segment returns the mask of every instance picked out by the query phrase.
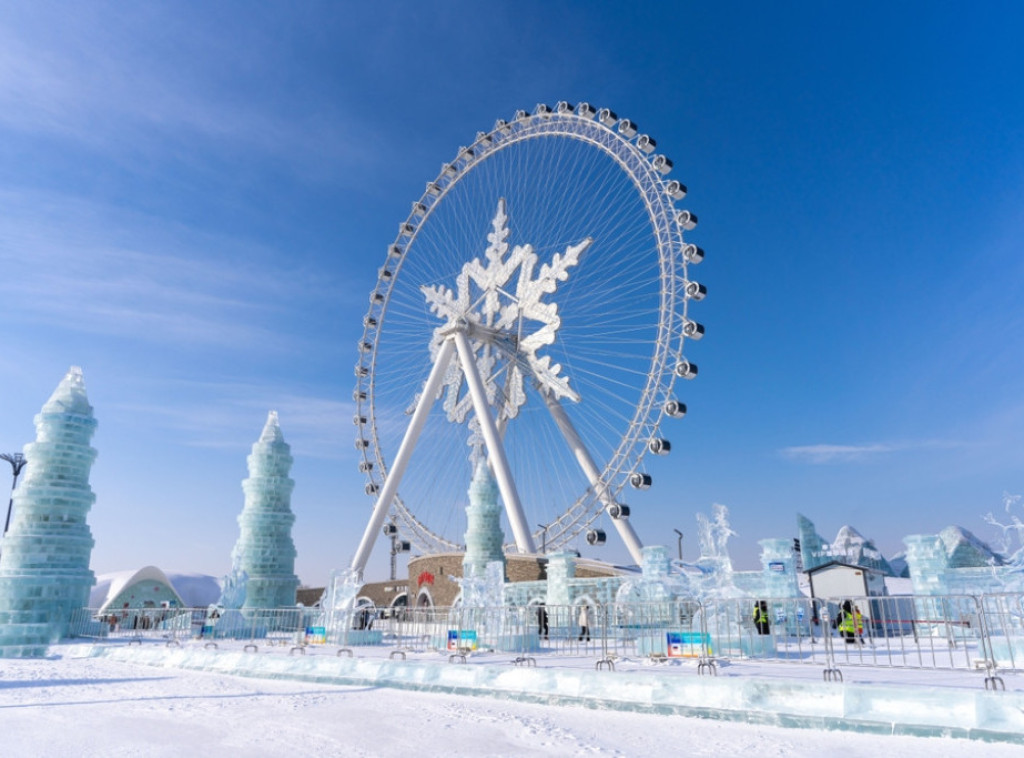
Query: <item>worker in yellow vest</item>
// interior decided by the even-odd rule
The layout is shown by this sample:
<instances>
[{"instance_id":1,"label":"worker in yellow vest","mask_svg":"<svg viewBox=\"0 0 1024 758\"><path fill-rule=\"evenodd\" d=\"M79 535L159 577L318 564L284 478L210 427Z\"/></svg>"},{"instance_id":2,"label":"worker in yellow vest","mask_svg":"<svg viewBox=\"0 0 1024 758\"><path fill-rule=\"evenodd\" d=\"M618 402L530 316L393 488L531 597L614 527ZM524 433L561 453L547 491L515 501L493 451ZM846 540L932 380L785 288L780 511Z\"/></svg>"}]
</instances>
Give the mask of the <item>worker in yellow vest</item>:
<instances>
[{"instance_id":1,"label":"worker in yellow vest","mask_svg":"<svg viewBox=\"0 0 1024 758\"><path fill-rule=\"evenodd\" d=\"M753 612L753 621L759 635L768 635L770 632L770 622L768 612L767 600L755 601Z\"/></svg>"},{"instance_id":2,"label":"worker in yellow vest","mask_svg":"<svg viewBox=\"0 0 1024 758\"><path fill-rule=\"evenodd\" d=\"M863 645L863 616L855 604L850 600L845 600L842 605L836 629L849 645L859 640Z\"/></svg>"}]
</instances>

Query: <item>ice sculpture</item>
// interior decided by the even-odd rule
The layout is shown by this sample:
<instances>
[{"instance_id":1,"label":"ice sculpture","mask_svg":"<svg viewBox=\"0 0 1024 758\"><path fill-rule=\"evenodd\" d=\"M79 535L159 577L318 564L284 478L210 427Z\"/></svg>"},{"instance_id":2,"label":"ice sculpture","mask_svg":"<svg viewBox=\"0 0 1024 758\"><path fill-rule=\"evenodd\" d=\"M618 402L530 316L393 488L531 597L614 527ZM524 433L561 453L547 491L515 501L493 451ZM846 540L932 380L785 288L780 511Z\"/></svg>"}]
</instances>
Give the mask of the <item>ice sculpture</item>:
<instances>
[{"instance_id":1,"label":"ice sculpture","mask_svg":"<svg viewBox=\"0 0 1024 758\"><path fill-rule=\"evenodd\" d=\"M459 618L459 623L472 626L481 644L494 649L533 649L535 642L527 642L520 634L511 639L505 628L505 615L502 609L505 602L505 560L503 550L503 534L500 523L501 507L498 501L498 488L483 455L477 455L474 473L468 492L470 503L466 508L467 519L466 548L463 560L463 577L456 580L460 586L462 606L473 610Z\"/></svg>"},{"instance_id":2,"label":"ice sculpture","mask_svg":"<svg viewBox=\"0 0 1024 758\"><path fill-rule=\"evenodd\" d=\"M296 551L291 535L291 528L295 519L290 507L290 499L295 483L288 477L293 460L289 446L283 439L276 411L270 411L263 431L247 459L249 477L241 483L245 494L244 508L238 518L240 536L232 552L232 572L245 572L247 578L243 608L277 608L294 606L299 581L294 572Z\"/></svg>"},{"instance_id":3,"label":"ice sculpture","mask_svg":"<svg viewBox=\"0 0 1024 758\"><path fill-rule=\"evenodd\" d=\"M222 578L221 585L222 591L217 605L226 609L240 609L244 607L248 588L248 575L246 571L236 568Z\"/></svg>"},{"instance_id":4,"label":"ice sculpture","mask_svg":"<svg viewBox=\"0 0 1024 758\"><path fill-rule=\"evenodd\" d=\"M974 536L959 527L949 527L937 535L913 535L903 538L907 547L906 560L915 596L1018 592L1024 584L1020 569L1015 566L1013 557L1007 562ZM965 542L966 535L974 542Z\"/></svg>"},{"instance_id":5,"label":"ice sculpture","mask_svg":"<svg viewBox=\"0 0 1024 758\"><path fill-rule=\"evenodd\" d=\"M72 367L35 418L36 441L24 447L27 463L24 479L14 495L14 511L9 531L0 544L0 657L44 656L48 644L56 641L66 632L72 611L86 606L95 578L89 566L94 541L85 518L96 498L89 485L89 473L97 452L89 445L97 424L87 397L81 368Z\"/></svg>"},{"instance_id":6,"label":"ice sculpture","mask_svg":"<svg viewBox=\"0 0 1024 758\"><path fill-rule=\"evenodd\" d=\"M616 599L619 603L630 602L651 603L675 598L704 599L738 597L744 594L734 585L732 563L727 550L728 538L734 534L728 522L728 510L724 505L716 504L713 508L713 516L709 518L703 514L697 514L700 557L694 564L671 560L666 546L646 546L642 552L642 577L624 582L618 591Z\"/></svg>"},{"instance_id":7,"label":"ice sculpture","mask_svg":"<svg viewBox=\"0 0 1024 758\"><path fill-rule=\"evenodd\" d=\"M501 507L499 503L497 486L485 460L481 457L477 461L472 481L468 492L470 503L466 508L467 520L467 531L465 535L466 550L463 561L463 577L467 579L484 578L489 564L496 561L504 564L503 543L504 536L500 524Z\"/></svg>"},{"instance_id":8,"label":"ice sculpture","mask_svg":"<svg viewBox=\"0 0 1024 758\"><path fill-rule=\"evenodd\" d=\"M453 611L449 619L449 628L470 630L476 644L483 648L510 651L536 650L537 644L536 634L532 624L521 624L511 627L506 623L509 619L505 607L505 560L495 560L487 564L483 572L471 577L455 578L461 589L461 603L463 610ZM530 630L523 634L527 626Z\"/></svg>"},{"instance_id":9,"label":"ice sculpture","mask_svg":"<svg viewBox=\"0 0 1024 758\"><path fill-rule=\"evenodd\" d=\"M791 540L783 538L769 538L758 541L762 548L761 558L762 566L762 585L760 597L770 603L770 615L777 634L784 628L786 634L791 635L800 634L808 637L812 631L810 627L811 619L805 612L803 603L794 601L803 596L799 588L796 565L797 555ZM774 648L768 648L769 640L762 640L761 652L770 652Z\"/></svg>"},{"instance_id":10,"label":"ice sculpture","mask_svg":"<svg viewBox=\"0 0 1024 758\"><path fill-rule=\"evenodd\" d=\"M764 583L763 595L769 598L792 598L801 597L798 582L796 568L796 555L791 541L787 539L770 538L758 541L762 548L761 560L763 569Z\"/></svg>"},{"instance_id":11,"label":"ice sculpture","mask_svg":"<svg viewBox=\"0 0 1024 758\"><path fill-rule=\"evenodd\" d=\"M717 503L713 507L713 517L710 519L703 514L697 514L698 530L698 539L701 555L696 565L705 573L701 594L702 597L732 597L742 594L735 587L733 580L733 567L727 548L728 539L735 534L729 523L727 507Z\"/></svg>"},{"instance_id":12,"label":"ice sculpture","mask_svg":"<svg viewBox=\"0 0 1024 758\"><path fill-rule=\"evenodd\" d=\"M938 535L944 544L949 558L949 564L951 568L972 568L1007 565L1007 561L1003 556L995 552L991 547L968 530L960 526L952 525L941 530ZM1018 562L1024 557L1017 556ZM1015 528L1023 528L1018 523Z\"/></svg>"},{"instance_id":13,"label":"ice sculpture","mask_svg":"<svg viewBox=\"0 0 1024 758\"><path fill-rule=\"evenodd\" d=\"M992 555L991 564L996 565L1006 565L1009 569L1001 573L1016 575L1019 582L1024 576L1024 521L1014 511L1020 507L1022 499L1020 495L1005 494L1003 499L1005 511L1009 520L1006 524L989 513L985 518L986 522L1000 530L1002 539L1001 551L1008 555L1008 559L997 555L986 545L981 542L982 549L980 553L987 552ZM970 535L976 542L981 543L974 536Z\"/></svg>"},{"instance_id":14,"label":"ice sculpture","mask_svg":"<svg viewBox=\"0 0 1024 758\"><path fill-rule=\"evenodd\" d=\"M337 569L331 572L330 580L319 602L320 607L326 611L331 612L351 610L353 602L363 584L358 572L352 569Z\"/></svg>"},{"instance_id":15,"label":"ice sculpture","mask_svg":"<svg viewBox=\"0 0 1024 758\"><path fill-rule=\"evenodd\" d=\"M358 570L350 568L332 571L330 579L319 602L321 611L315 620L315 625L323 627L328 641L334 644L348 645L353 644L380 644L382 637L382 632L378 630L353 628L356 607L355 600L363 584Z\"/></svg>"},{"instance_id":16,"label":"ice sculpture","mask_svg":"<svg viewBox=\"0 0 1024 758\"><path fill-rule=\"evenodd\" d=\"M909 566L914 595L937 595L944 594L949 590L945 580L945 575L948 568L948 557L942 540L936 535L911 535L904 538L904 543L907 547L906 559Z\"/></svg>"},{"instance_id":17,"label":"ice sculpture","mask_svg":"<svg viewBox=\"0 0 1024 758\"><path fill-rule=\"evenodd\" d=\"M645 546L642 550L642 578L625 581L619 589L616 596L617 602L624 603L633 602L644 603L659 602L684 595L687 584L685 570L681 564L674 567L665 546Z\"/></svg>"},{"instance_id":18,"label":"ice sculpture","mask_svg":"<svg viewBox=\"0 0 1024 758\"><path fill-rule=\"evenodd\" d=\"M547 583L546 602L548 606L563 606L572 604L571 584L575 578L575 562L576 556L575 552L564 551L547 554Z\"/></svg>"},{"instance_id":19,"label":"ice sculpture","mask_svg":"<svg viewBox=\"0 0 1024 758\"><path fill-rule=\"evenodd\" d=\"M876 547L872 540L866 538L850 525L841 526L833 543L826 543L816 531L815 524L799 513L797 516L800 539L803 570L809 571L835 561L878 571L887 576L893 576L897 573Z\"/></svg>"},{"instance_id":20,"label":"ice sculpture","mask_svg":"<svg viewBox=\"0 0 1024 758\"><path fill-rule=\"evenodd\" d=\"M801 562L805 573L827 563L831 560L830 549L816 530L814 523L801 514L797 514L798 529L801 553Z\"/></svg>"},{"instance_id":21,"label":"ice sculpture","mask_svg":"<svg viewBox=\"0 0 1024 758\"><path fill-rule=\"evenodd\" d=\"M248 576L244 570L236 567L221 579L221 594L217 603L209 605L207 611L207 623L215 627L215 636L225 638L237 637L252 629L251 625L241 610L244 606L247 594Z\"/></svg>"}]
</instances>

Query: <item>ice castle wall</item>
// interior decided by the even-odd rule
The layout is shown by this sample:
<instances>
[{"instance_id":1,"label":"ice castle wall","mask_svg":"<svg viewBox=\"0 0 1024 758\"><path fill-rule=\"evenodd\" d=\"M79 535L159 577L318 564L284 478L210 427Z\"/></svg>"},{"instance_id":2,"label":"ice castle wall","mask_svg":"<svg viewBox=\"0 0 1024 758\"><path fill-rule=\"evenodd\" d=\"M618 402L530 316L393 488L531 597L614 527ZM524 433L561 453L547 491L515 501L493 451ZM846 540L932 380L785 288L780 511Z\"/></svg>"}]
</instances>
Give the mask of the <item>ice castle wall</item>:
<instances>
[{"instance_id":1,"label":"ice castle wall","mask_svg":"<svg viewBox=\"0 0 1024 758\"><path fill-rule=\"evenodd\" d=\"M89 445L97 424L86 394L82 371L73 366L34 420L37 440L25 446L26 467L24 479L15 493L13 515L9 531L0 544L0 657L44 656L48 644L56 641L66 632L72 611L86 606L95 578L89 566L94 541L85 518L96 498L89 484L89 473L97 451Z\"/></svg>"},{"instance_id":2,"label":"ice castle wall","mask_svg":"<svg viewBox=\"0 0 1024 758\"><path fill-rule=\"evenodd\" d=\"M289 502L295 483L289 476L293 458L281 432L276 412L271 411L259 440L254 444L248 459L249 478L241 482L246 502L238 518L240 536L232 552L233 573L243 572L247 575L245 608L274 608L294 606L299 581L294 572L296 550L290 532L295 519Z\"/></svg>"},{"instance_id":3,"label":"ice castle wall","mask_svg":"<svg viewBox=\"0 0 1024 758\"><path fill-rule=\"evenodd\" d=\"M789 598L801 596L798 584L796 569L796 558L791 541L787 539L764 539L759 541L762 548L761 558L764 581L763 595L772 598Z\"/></svg>"},{"instance_id":4,"label":"ice castle wall","mask_svg":"<svg viewBox=\"0 0 1024 758\"><path fill-rule=\"evenodd\" d=\"M939 535L912 535L903 539L907 549L906 557L914 594L921 596L948 595L975 595L1019 590L1018 578L1008 566L973 567L955 568L952 564L945 544Z\"/></svg>"}]
</instances>

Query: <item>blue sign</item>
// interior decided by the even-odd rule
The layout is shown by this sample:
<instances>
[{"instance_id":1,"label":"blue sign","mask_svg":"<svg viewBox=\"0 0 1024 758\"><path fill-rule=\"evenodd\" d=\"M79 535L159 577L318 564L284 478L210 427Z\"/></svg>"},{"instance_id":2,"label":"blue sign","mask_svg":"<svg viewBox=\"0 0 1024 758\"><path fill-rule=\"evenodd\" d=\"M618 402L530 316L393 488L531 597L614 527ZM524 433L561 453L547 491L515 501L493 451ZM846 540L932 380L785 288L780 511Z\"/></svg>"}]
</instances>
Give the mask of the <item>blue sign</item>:
<instances>
[{"instance_id":1,"label":"blue sign","mask_svg":"<svg viewBox=\"0 0 1024 758\"><path fill-rule=\"evenodd\" d=\"M667 657L673 658L682 657L699 657L703 655L711 655L710 637L706 634L695 632L666 632Z\"/></svg>"},{"instance_id":2,"label":"blue sign","mask_svg":"<svg viewBox=\"0 0 1024 758\"><path fill-rule=\"evenodd\" d=\"M457 650L460 648L466 648L473 650L477 650L477 634L475 630L448 630L447 648L450 650Z\"/></svg>"}]
</instances>

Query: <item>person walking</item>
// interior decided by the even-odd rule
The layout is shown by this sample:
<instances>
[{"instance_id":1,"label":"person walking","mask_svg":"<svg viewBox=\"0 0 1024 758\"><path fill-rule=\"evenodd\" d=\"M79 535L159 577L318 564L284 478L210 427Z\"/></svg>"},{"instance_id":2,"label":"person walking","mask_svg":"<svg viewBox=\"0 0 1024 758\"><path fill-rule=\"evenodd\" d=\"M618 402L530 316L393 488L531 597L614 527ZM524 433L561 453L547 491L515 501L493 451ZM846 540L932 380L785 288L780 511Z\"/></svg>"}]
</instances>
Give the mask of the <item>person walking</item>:
<instances>
[{"instance_id":1,"label":"person walking","mask_svg":"<svg viewBox=\"0 0 1024 758\"><path fill-rule=\"evenodd\" d=\"M766 635L770 634L770 622L768 612L767 600L755 601L753 612L753 621L759 635Z\"/></svg>"},{"instance_id":2,"label":"person walking","mask_svg":"<svg viewBox=\"0 0 1024 758\"><path fill-rule=\"evenodd\" d=\"M586 604L582 604L580 607L578 619L581 630L579 638L579 641L583 641L585 637L588 642L591 640L589 628L589 608Z\"/></svg>"},{"instance_id":3,"label":"person walking","mask_svg":"<svg viewBox=\"0 0 1024 758\"><path fill-rule=\"evenodd\" d=\"M547 611L544 603L539 603L537 612L538 626L538 633L543 639L547 640L549 636L549 620Z\"/></svg>"}]
</instances>

